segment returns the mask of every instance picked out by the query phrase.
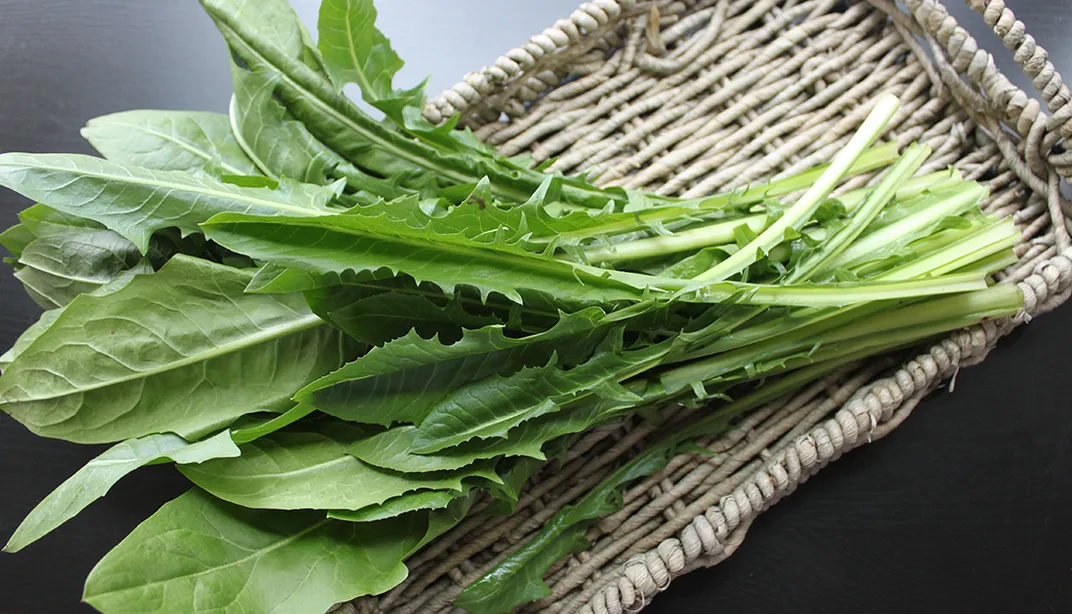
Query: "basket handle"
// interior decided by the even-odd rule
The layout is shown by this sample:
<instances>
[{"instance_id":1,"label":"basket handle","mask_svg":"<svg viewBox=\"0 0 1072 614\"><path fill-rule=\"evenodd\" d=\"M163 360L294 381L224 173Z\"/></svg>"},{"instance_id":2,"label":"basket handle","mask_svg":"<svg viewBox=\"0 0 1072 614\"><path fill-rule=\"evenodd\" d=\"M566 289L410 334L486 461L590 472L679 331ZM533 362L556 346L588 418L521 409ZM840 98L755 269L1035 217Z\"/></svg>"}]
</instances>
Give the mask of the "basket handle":
<instances>
[{"instance_id":1,"label":"basket handle","mask_svg":"<svg viewBox=\"0 0 1072 614\"><path fill-rule=\"evenodd\" d=\"M1010 159L1010 164L1027 184L1040 193L1048 192L1048 175L1051 168L1066 179L1072 176L1072 156L1054 151L1058 143L1072 136L1072 95L1044 49L1026 31L1026 27L1001 0L966 0L970 7L981 15L1004 45L1014 53L1014 58L1032 80L1052 114L1047 116L1039 102L1015 85L996 68L992 55L980 47L972 36L956 22L944 6L933 0L907 0L906 5L926 33L940 44L949 58L956 78L965 75L972 84L977 85L994 108L987 115L994 116L1016 131L1024 141L1023 161L1028 168L1017 169Z\"/></svg>"},{"instance_id":2,"label":"basket handle","mask_svg":"<svg viewBox=\"0 0 1072 614\"><path fill-rule=\"evenodd\" d=\"M579 48L581 41L595 42L600 34L617 25L623 16L635 6L637 0L591 0L580 5L568 18L559 20L551 27L532 37L524 44L507 52L491 65L466 75L463 80L437 96L428 100L423 111L424 118L436 125L458 113L464 113L481 100L504 88L517 87L521 100L531 100L553 85L535 76L525 79L525 74L532 75L553 67L554 57L567 48ZM483 120L493 121L499 117L496 111ZM524 113L524 108L517 103L516 114ZM468 117L464 124L472 123Z\"/></svg>"}]
</instances>

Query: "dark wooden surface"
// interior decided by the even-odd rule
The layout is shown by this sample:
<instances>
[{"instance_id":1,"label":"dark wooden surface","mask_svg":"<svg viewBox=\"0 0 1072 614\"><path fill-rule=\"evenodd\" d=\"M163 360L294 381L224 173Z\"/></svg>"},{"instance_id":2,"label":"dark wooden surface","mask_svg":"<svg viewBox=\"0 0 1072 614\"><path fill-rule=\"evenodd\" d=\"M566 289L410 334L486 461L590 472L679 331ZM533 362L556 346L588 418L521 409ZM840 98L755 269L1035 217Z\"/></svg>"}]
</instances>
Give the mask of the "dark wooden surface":
<instances>
[{"instance_id":1,"label":"dark wooden surface","mask_svg":"<svg viewBox=\"0 0 1072 614\"><path fill-rule=\"evenodd\" d=\"M1072 306L1032 322L981 365L960 373L955 392L927 400L893 436L852 453L823 472L755 523L745 544L727 563L677 579L648 611L659 614L724 611L821 613L892 612L1072 612L1072 531L1067 520L1072 508L1072 361ZM92 116L132 108L224 109L230 87L222 44L194 1L151 0L0 0L0 150L91 152L77 131ZM184 489L184 482L171 467L141 469L63 528L17 555L0 555L0 614L45 614L90 611L78 603L82 581L96 560L158 506ZM0 539L5 540L27 511L100 449L35 438L4 414L0 418ZM1021 0L1011 4L1064 73L1072 75L1072 7L1067 0ZM0 274L0 346L7 348L39 312L6 268ZM953 13L997 54L999 65L1023 87L1031 86L1002 47L995 46L981 19L957 3ZM0 226L9 226L25 202L6 192L0 195ZM442 32L442 41L429 41L428 53L451 42L450 32ZM485 60L502 49L488 48Z\"/></svg>"}]
</instances>

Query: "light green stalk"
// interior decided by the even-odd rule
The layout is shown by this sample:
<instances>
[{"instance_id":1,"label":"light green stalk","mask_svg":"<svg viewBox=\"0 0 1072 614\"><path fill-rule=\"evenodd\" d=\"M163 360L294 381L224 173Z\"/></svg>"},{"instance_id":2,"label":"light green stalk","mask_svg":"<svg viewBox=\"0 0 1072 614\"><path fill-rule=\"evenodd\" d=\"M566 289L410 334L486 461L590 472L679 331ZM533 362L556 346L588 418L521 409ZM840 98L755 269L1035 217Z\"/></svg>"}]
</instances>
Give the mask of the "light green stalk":
<instances>
[{"instance_id":1,"label":"light green stalk","mask_svg":"<svg viewBox=\"0 0 1072 614\"><path fill-rule=\"evenodd\" d=\"M784 239L788 230L797 230L808 222L821 203L830 193L861 153L875 141L897 110L899 103L895 96L887 94L880 97L860 128L850 139L846 146L837 153L829 166L816 181L794 205L750 243L695 279L705 281L721 281L740 273Z\"/></svg>"}]
</instances>

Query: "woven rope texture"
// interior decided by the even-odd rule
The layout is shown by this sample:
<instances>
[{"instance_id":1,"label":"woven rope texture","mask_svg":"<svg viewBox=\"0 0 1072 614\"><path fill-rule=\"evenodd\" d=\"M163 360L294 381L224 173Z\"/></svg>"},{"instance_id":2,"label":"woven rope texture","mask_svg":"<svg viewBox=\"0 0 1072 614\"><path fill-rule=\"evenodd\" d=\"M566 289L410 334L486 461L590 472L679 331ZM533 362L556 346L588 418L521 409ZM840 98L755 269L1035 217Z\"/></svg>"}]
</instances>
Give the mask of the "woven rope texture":
<instances>
[{"instance_id":1,"label":"woven rope texture","mask_svg":"<svg viewBox=\"0 0 1072 614\"><path fill-rule=\"evenodd\" d=\"M881 92L897 94L903 104L884 136L903 146L918 140L935 150L921 173L952 166L991 189L984 211L1013 217L1024 238L1016 249L1021 261L998 276L1022 289L1027 307L1019 317L962 330L931 346L849 367L754 411L726 435L700 442L715 455L685 454L674 458L667 468L624 493L624 509L589 530L592 548L552 567L546 579L554 594L523 611L616 614L641 610L679 574L720 562L735 551L755 517L848 450L886 435L909 415L920 399L962 367L980 361L1010 329L1065 302L1072 291L1072 255L1061 182L1072 175L1072 154L1061 147L1072 134L1072 97L1045 53L1001 1L969 0L1033 81L1041 100L1018 89L996 68L992 57L938 4L930 0L907 0L907 13L889 0L846 2L842 0L594 0L429 102L424 116L435 123L458 112L479 137L509 155L528 153L568 174L588 170L595 181L675 195L697 196L797 171L825 161L844 144ZM666 407L662 427L638 419L601 428L585 436L563 460L532 480L512 517L471 517L409 561L410 578L385 595L344 604L336 612L442 613L452 611L451 600L542 526L563 506L575 500L661 432L690 420L697 411ZM859 187L874 177L862 176L846 182L842 189Z\"/></svg>"}]
</instances>

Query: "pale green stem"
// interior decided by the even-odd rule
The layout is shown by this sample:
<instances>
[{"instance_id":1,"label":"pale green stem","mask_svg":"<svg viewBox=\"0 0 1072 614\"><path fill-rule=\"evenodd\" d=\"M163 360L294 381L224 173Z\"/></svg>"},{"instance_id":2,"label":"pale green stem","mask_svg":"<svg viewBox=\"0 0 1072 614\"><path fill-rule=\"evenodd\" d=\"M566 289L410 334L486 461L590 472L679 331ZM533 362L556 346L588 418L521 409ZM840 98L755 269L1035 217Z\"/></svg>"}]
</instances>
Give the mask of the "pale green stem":
<instances>
[{"instance_id":1,"label":"pale green stem","mask_svg":"<svg viewBox=\"0 0 1072 614\"><path fill-rule=\"evenodd\" d=\"M871 190L861 206L854 212L847 225L823 243L822 249L800 263L785 279L785 283L791 284L810 278L812 274L822 272L827 264L835 259L858 238L892 198L897 190L923 163L930 153L931 148L913 143L879 183Z\"/></svg>"},{"instance_id":2,"label":"pale green stem","mask_svg":"<svg viewBox=\"0 0 1072 614\"><path fill-rule=\"evenodd\" d=\"M968 182L934 195L944 195L939 201L911 215L901 219L867 235L825 265L826 270L832 270L878 252L882 248L913 236L921 230L938 223L945 217L959 214L982 201L988 192L987 188L977 184Z\"/></svg>"},{"instance_id":3,"label":"pale green stem","mask_svg":"<svg viewBox=\"0 0 1072 614\"><path fill-rule=\"evenodd\" d=\"M877 138L893 116L900 104L895 96L884 94L878 100L861 127L835 156L830 165L797 202L753 241L695 279L705 281L721 281L740 273L784 239L788 230L797 229L807 223L821 203L841 180L853 163Z\"/></svg>"}]
</instances>

